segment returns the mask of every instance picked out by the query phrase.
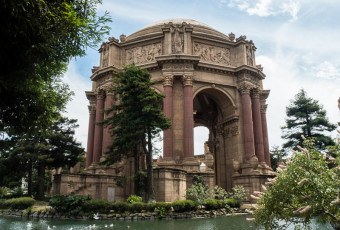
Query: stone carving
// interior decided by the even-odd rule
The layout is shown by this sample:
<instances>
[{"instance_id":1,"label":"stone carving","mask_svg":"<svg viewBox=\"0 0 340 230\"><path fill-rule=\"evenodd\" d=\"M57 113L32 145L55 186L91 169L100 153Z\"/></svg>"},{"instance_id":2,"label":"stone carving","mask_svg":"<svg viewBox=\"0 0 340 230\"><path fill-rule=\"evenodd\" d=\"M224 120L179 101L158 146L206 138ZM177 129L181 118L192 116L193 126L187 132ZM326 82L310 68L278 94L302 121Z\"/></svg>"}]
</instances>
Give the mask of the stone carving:
<instances>
[{"instance_id":1,"label":"stone carving","mask_svg":"<svg viewBox=\"0 0 340 230\"><path fill-rule=\"evenodd\" d=\"M154 61L156 56L160 56L162 53L162 47L161 43L156 43L148 45L139 47L138 47L126 50L126 64L130 64L134 63L136 64L153 62Z\"/></svg>"},{"instance_id":2,"label":"stone carving","mask_svg":"<svg viewBox=\"0 0 340 230\"><path fill-rule=\"evenodd\" d=\"M253 87L253 85L247 82L242 82L244 83L239 84L239 90L242 95L245 94L250 94L250 92Z\"/></svg>"},{"instance_id":3,"label":"stone carving","mask_svg":"<svg viewBox=\"0 0 340 230\"><path fill-rule=\"evenodd\" d=\"M246 46L247 63L247 65L253 66L253 56L251 46Z\"/></svg>"},{"instance_id":4,"label":"stone carving","mask_svg":"<svg viewBox=\"0 0 340 230\"><path fill-rule=\"evenodd\" d=\"M121 34L120 37L120 42L123 43L126 41L126 35L125 34Z\"/></svg>"},{"instance_id":5,"label":"stone carving","mask_svg":"<svg viewBox=\"0 0 340 230\"><path fill-rule=\"evenodd\" d=\"M194 55L200 56L202 61L207 62L220 64L227 65L231 65L230 56L230 50L227 48L212 46L195 42L194 45Z\"/></svg>"},{"instance_id":6,"label":"stone carving","mask_svg":"<svg viewBox=\"0 0 340 230\"><path fill-rule=\"evenodd\" d=\"M102 65L103 67L107 67L109 63L109 45L107 43L103 43L102 46Z\"/></svg>"},{"instance_id":7,"label":"stone carving","mask_svg":"<svg viewBox=\"0 0 340 230\"><path fill-rule=\"evenodd\" d=\"M173 75L166 75L165 77L164 75L163 86L172 86L173 84Z\"/></svg>"},{"instance_id":8,"label":"stone carving","mask_svg":"<svg viewBox=\"0 0 340 230\"><path fill-rule=\"evenodd\" d=\"M184 28L186 24L182 23L184 24L178 25L170 25L170 31L172 35L172 53L183 53L184 49Z\"/></svg>"},{"instance_id":9,"label":"stone carving","mask_svg":"<svg viewBox=\"0 0 340 230\"><path fill-rule=\"evenodd\" d=\"M95 114L96 112L96 106L94 105L90 105L89 107L88 105L89 114Z\"/></svg>"},{"instance_id":10,"label":"stone carving","mask_svg":"<svg viewBox=\"0 0 340 230\"><path fill-rule=\"evenodd\" d=\"M180 71L189 70L193 70L193 65L189 63L164 63L162 69L162 70L171 71Z\"/></svg>"},{"instance_id":11,"label":"stone carving","mask_svg":"<svg viewBox=\"0 0 340 230\"><path fill-rule=\"evenodd\" d=\"M266 113L267 108L267 104L261 104L260 109L261 113Z\"/></svg>"},{"instance_id":12,"label":"stone carving","mask_svg":"<svg viewBox=\"0 0 340 230\"><path fill-rule=\"evenodd\" d=\"M193 75L192 75L187 74L183 75L183 86L192 86L193 84L193 79L194 81Z\"/></svg>"},{"instance_id":13,"label":"stone carving","mask_svg":"<svg viewBox=\"0 0 340 230\"><path fill-rule=\"evenodd\" d=\"M252 90L252 98L260 98L260 91L258 87L254 88Z\"/></svg>"},{"instance_id":14,"label":"stone carving","mask_svg":"<svg viewBox=\"0 0 340 230\"><path fill-rule=\"evenodd\" d=\"M235 136L239 134L239 130L237 125L234 126L230 128L232 136Z\"/></svg>"}]
</instances>

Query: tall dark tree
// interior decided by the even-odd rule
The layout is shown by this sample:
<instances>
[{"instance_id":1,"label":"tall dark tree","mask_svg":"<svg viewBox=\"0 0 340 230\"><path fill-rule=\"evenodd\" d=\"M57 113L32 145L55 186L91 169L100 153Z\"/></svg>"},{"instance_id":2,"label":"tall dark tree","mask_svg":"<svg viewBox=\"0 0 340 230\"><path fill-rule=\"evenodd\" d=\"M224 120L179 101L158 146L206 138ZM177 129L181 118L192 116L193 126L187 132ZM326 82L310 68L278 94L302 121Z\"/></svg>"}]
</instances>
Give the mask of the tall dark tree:
<instances>
[{"instance_id":1,"label":"tall dark tree","mask_svg":"<svg viewBox=\"0 0 340 230\"><path fill-rule=\"evenodd\" d=\"M306 92L302 89L295 97L294 101L286 108L286 126L282 127L283 133L282 137L288 141L283 145L283 148L288 148L296 149L297 144L298 145L302 146L303 139L302 139L301 135L303 135L307 138L315 138L315 143L317 148L321 149L327 146L330 146L335 144L331 137L325 134L336 129L336 125L330 123L326 116L326 112L316 99L315 100L307 96Z\"/></svg>"},{"instance_id":2,"label":"tall dark tree","mask_svg":"<svg viewBox=\"0 0 340 230\"><path fill-rule=\"evenodd\" d=\"M60 83L59 76L63 74L66 69L66 64L74 57L84 55L86 48L95 46L110 29L103 24L110 20L107 13L99 17L96 12L96 7L102 0L62 0L58 1L54 0L47 1L35 0L0 0L0 32L2 40L2 47L0 51L0 64L1 68L0 83L0 132L24 133L38 131L49 126L57 116L58 112L63 109L66 102L59 97L59 88L66 86Z\"/></svg>"},{"instance_id":3,"label":"tall dark tree","mask_svg":"<svg viewBox=\"0 0 340 230\"><path fill-rule=\"evenodd\" d=\"M151 77L148 72L133 65L127 67L114 78L114 82L112 90L114 94L120 100L115 100L119 102L106 112L114 115L105 119L104 124L110 128L114 137L114 141L110 147L109 154L106 162L110 164L121 160L122 156L129 157L135 157L135 173L137 173L138 167L138 160L141 153L146 155L147 173L147 185L146 191L147 199L153 199L152 170L152 158L153 148L152 139L162 130L170 128L170 120L162 113L162 103L164 95L157 93L151 86L155 83L151 81Z\"/></svg>"},{"instance_id":4,"label":"tall dark tree","mask_svg":"<svg viewBox=\"0 0 340 230\"><path fill-rule=\"evenodd\" d=\"M84 151L80 144L73 138L75 128L78 127L75 120L62 117L54 122L51 127L43 132L37 133L34 136L30 135L26 135L14 136L10 141L15 140L15 144L9 147L7 151L4 151L0 158L0 172L4 172L0 176L0 181L1 185L9 186L12 182L19 182L22 177L26 177L28 182L28 192L31 196L32 190L33 173L37 175L37 182L35 194L38 199L44 199L45 185L45 170L48 169L57 168L66 166L71 167L77 163L79 157ZM16 175L12 175L14 170Z\"/></svg>"}]
</instances>

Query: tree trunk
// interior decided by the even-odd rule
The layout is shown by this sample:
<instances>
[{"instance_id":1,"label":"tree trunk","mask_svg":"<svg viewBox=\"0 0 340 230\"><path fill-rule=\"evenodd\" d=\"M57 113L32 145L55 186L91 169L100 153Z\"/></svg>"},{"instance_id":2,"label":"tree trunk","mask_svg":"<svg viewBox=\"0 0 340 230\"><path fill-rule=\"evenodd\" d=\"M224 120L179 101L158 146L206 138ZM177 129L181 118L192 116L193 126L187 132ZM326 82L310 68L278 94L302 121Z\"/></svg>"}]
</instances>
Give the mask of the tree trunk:
<instances>
[{"instance_id":1,"label":"tree trunk","mask_svg":"<svg viewBox=\"0 0 340 230\"><path fill-rule=\"evenodd\" d=\"M149 201L154 199L153 188L153 181L152 156L152 135L150 130L148 130L148 138L147 142L148 146L148 150L146 154L147 172L147 190L146 192L147 196L147 200Z\"/></svg>"},{"instance_id":2,"label":"tree trunk","mask_svg":"<svg viewBox=\"0 0 340 230\"><path fill-rule=\"evenodd\" d=\"M134 184L134 190L136 195L140 196L140 190L139 181L137 175L138 177L139 167L139 152L136 144L134 147L134 173L135 177Z\"/></svg>"},{"instance_id":3,"label":"tree trunk","mask_svg":"<svg viewBox=\"0 0 340 230\"><path fill-rule=\"evenodd\" d=\"M38 184L37 199L40 200L44 200L45 196L44 195L44 187L45 171L45 163L43 160L38 163Z\"/></svg>"},{"instance_id":4,"label":"tree trunk","mask_svg":"<svg viewBox=\"0 0 340 230\"><path fill-rule=\"evenodd\" d=\"M29 164L28 174L27 183L27 190L28 196L32 196L32 162L30 159Z\"/></svg>"}]
</instances>

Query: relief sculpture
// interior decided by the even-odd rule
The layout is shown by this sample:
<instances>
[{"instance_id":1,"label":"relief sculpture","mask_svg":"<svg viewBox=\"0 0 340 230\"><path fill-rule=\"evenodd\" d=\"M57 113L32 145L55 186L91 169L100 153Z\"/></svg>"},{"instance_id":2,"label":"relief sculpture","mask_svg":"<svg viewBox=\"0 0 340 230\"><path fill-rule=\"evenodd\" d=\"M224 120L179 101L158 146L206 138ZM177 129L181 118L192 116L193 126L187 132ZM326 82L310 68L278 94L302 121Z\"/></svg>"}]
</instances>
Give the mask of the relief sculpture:
<instances>
[{"instance_id":1,"label":"relief sculpture","mask_svg":"<svg viewBox=\"0 0 340 230\"><path fill-rule=\"evenodd\" d=\"M126 64L130 64L134 63L136 64L153 62L154 61L156 56L160 56L162 53L162 48L161 43L157 43L149 45L134 48L127 50L126 51Z\"/></svg>"},{"instance_id":2,"label":"relief sculpture","mask_svg":"<svg viewBox=\"0 0 340 230\"><path fill-rule=\"evenodd\" d=\"M247 65L253 66L253 60L251 48L250 46L246 46L247 63Z\"/></svg>"},{"instance_id":3,"label":"relief sculpture","mask_svg":"<svg viewBox=\"0 0 340 230\"><path fill-rule=\"evenodd\" d=\"M184 48L184 42L183 35L184 37L183 31L184 33L183 26L185 25L179 25L173 26L173 24L171 28L170 26L170 30L172 35L172 52L175 53L182 53Z\"/></svg>"},{"instance_id":4,"label":"relief sculpture","mask_svg":"<svg viewBox=\"0 0 340 230\"><path fill-rule=\"evenodd\" d=\"M109 63L109 45L105 43L103 43L102 48L102 65L103 67L107 67Z\"/></svg>"},{"instance_id":5,"label":"relief sculpture","mask_svg":"<svg viewBox=\"0 0 340 230\"><path fill-rule=\"evenodd\" d=\"M231 64L230 59L230 50L227 48L218 47L214 46L206 45L207 44L194 43L194 55L200 56L202 61L207 62L220 64L229 65Z\"/></svg>"}]
</instances>

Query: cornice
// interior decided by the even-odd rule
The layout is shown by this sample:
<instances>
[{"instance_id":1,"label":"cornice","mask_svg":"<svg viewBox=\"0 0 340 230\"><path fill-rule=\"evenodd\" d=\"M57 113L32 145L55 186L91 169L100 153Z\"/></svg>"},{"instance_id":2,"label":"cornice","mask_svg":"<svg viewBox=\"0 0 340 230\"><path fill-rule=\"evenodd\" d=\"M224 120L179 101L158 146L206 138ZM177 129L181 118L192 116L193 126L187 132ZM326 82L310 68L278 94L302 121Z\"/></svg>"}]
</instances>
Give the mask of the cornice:
<instances>
[{"instance_id":1,"label":"cornice","mask_svg":"<svg viewBox=\"0 0 340 230\"><path fill-rule=\"evenodd\" d=\"M93 81L95 81L109 74L112 74L120 70L121 69L119 69L114 66L109 66L107 67L101 68L96 70L91 76L90 79Z\"/></svg>"},{"instance_id":2,"label":"cornice","mask_svg":"<svg viewBox=\"0 0 340 230\"><path fill-rule=\"evenodd\" d=\"M200 57L199 56L183 54L171 54L169 55L163 55L155 57L155 58L157 62L160 67L165 63L193 63L195 67L197 65L200 59Z\"/></svg>"}]
</instances>

